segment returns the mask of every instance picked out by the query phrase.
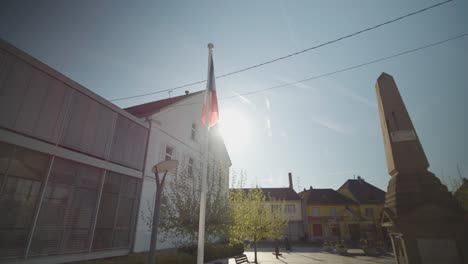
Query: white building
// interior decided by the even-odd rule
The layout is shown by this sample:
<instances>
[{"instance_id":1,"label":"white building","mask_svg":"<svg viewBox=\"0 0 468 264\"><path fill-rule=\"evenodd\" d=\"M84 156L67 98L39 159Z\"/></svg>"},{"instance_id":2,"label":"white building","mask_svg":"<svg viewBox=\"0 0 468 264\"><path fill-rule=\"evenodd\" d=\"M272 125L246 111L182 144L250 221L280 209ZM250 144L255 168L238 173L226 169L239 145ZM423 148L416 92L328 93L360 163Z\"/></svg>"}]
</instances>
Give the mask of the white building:
<instances>
[{"instance_id":1,"label":"white building","mask_svg":"<svg viewBox=\"0 0 468 264\"><path fill-rule=\"evenodd\" d=\"M148 202L154 207L155 191L156 185L152 171L152 167L159 162L167 159L178 160L179 164L177 171L186 170L193 172L200 171L204 161L202 154L206 140L206 130L200 122L201 108L204 97L204 91L180 96L127 108L125 110L142 119L150 128L150 133L143 185L141 196L136 233L134 252L148 251L149 247L151 231L144 216L152 215L152 211L148 207ZM210 172L208 178L209 186L220 188L226 196L229 183L228 175L231 162L223 141L216 126L211 130L210 143ZM180 238L173 237L162 241L158 241L158 249L171 248L182 242ZM164 192L171 192L170 181L176 179L175 172L167 176ZM201 179L197 178L194 184L198 184ZM213 180L220 184L212 185Z\"/></svg>"},{"instance_id":2,"label":"white building","mask_svg":"<svg viewBox=\"0 0 468 264\"><path fill-rule=\"evenodd\" d=\"M265 203L267 207L274 209L281 207L287 220L288 220L288 225L283 235L284 239L286 237L291 241L297 241L305 238L303 219L302 199L296 192L293 188L292 178L292 174L290 173L288 174L289 182L289 187L285 188L260 188L264 194L267 199ZM249 188L244 188L244 193L250 190Z\"/></svg>"}]
</instances>

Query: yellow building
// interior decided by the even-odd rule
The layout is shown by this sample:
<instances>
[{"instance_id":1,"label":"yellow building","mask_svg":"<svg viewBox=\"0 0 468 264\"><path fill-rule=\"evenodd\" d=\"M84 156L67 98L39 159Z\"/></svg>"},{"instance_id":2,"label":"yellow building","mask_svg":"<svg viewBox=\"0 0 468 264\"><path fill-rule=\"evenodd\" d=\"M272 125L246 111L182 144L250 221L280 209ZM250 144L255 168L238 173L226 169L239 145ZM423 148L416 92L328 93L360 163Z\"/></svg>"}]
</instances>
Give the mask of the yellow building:
<instances>
[{"instance_id":1,"label":"yellow building","mask_svg":"<svg viewBox=\"0 0 468 264\"><path fill-rule=\"evenodd\" d=\"M305 190L299 194L303 200L305 215L304 221L307 234L311 241L330 240L350 240L357 241L363 238L375 238L380 239L382 234L379 222L385 198L385 192L366 182L360 177L355 180L348 180L336 191L332 189L313 189Z\"/></svg>"},{"instance_id":2,"label":"yellow building","mask_svg":"<svg viewBox=\"0 0 468 264\"><path fill-rule=\"evenodd\" d=\"M312 188L299 193L302 198L306 207L306 212L307 218L304 220L307 222L306 229L308 232L308 236L312 241L327 240L358 239L358 233L356 226L359 223L355 213L359 210L358 204L340 193L332 189L314 189Z\"/></svg>"},{"instance_id":3,"label":"yellow building","mask_svg":"<svg viewBox=\"0 0 468 264\"><path fill-rule=\"evenodd\" d=\"M382 239L382 229L380 225L380 221L385 200L385 192L382 190L365 181L362 177L358 176L357 179L348 179L337 191L358 203L359 209L359 216L360 238L367 238Z\"/></svg>"}]
</instances>

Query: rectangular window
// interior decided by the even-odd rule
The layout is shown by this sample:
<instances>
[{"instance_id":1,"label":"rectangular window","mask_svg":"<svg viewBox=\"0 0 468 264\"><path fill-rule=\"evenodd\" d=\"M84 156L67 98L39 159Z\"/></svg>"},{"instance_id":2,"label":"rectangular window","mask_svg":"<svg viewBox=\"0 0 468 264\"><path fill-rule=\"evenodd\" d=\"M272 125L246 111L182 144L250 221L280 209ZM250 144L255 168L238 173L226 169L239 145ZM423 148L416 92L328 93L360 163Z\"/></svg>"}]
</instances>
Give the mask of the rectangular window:
<instances>
[{"instance_id":1,"label":"rectangular window","mask_svg":"<svg viewBox=\"0 0 468 264\"><path fill-rule=\"evenodd\" d=\"M102 179L102 170L97 168L67 160L59 158L55 158L48 184L47 184L44 198L37 222L36 229L31 244L31 255L38 255L54 253L84 251L89 248L91 241L91 230L95 215L100 183Z\"/></svg>"},{"instance_id":2,"label":"rectangular window","mask_svg":"<svg viewBox=\"0 0 468 264\"><path fill-rule=\"evenodd\" d=\"M290 214L294 214L296 210L295 209L295 205L293 204L287 204L285 207L285 212Z\"/></svg>"},{"instance_id":3,"label":"rectangular window","mask_svg":"<svg viewBox=\"0 0 468 264\"><path fill-rule=\"evenodd\" d=\"M189 177L193 177L193 168L194 162L193 158L189 158L188 162L187 171Z\"/></svg>"},{"instance_id":4,"label":"rectangular window","mask_svg":"<svg viewBox=\"0 0 468 264\"><path fill-rule=\"evenodd\" d=\"M276 204L272 204L274 205L271 205L271 211L273 212L274 211L281 210L281 205Z\"/></svg>"},{"instance_id":5,"label":"rectangular window","mask_svg":"<svg viewBox=\"0 0 468 264\"><path fill-rule=\"evenodd\" d=\"M195 123L192 124L191 133L191 139L195 141L197 140L197 128Z\"/></svg>"},{"instance_id":6,"label":"rectangular window","mask_svg":"<svg viewBox=\"0 0 468 264\"><path fill-rule=\"evenodd\" d=\"M312 216L317 216L315 217L319 216L319 208L315 208L317 207L313 208L312 209Z\"/></svg>"},{"instance_id":7,"label":"rectangular window","mask_svg":"<svg viewBox=\"0 0 468 264\"><path fill-rule=\"evenodd\" d=\"M105 177L101 203L98 214L93 244L92 248L95 250L101 249L120 248L128 248L131 236L131 230L137 213L136 206L136 202L138 186L138 179L114 172L108 172Z\"/></svg>"},{"instance_id":8,"label":"rectangular window","mask_svg":"<svg viewBox=\"0 0 468 264\"><path fill-rule=\"evenodd\" d=\"M366 217L373 217L374 215L373 208L365 208L365 213Z\"/></svg>"},{"instance_id":9,"label":"rectangular window","mask_svg":"<svg viewBox=\"0 0 468 264\"><path fill-rule=\"evenodd\" d=\"M330 216L336 216L336 208L330 208Z\"/></svg>"},{"instance_id":10,"label":"rectangular window","mask_svg":"<svg viewBox=\"0 0 468 264\"><path fill-rule=\"evenodd\" d=\"M17 147L15 148L11 145L0 143L0 183L3 187L0 190L0 211L2 214L0 217L0 258L7 257L24 256L26 246L35 211L37 207L43 182L46 176L51 156Z\"/></svg>"},{"instance_id":11,"label":"rectangular window","mask_svg":"<svg viewBox=\"0 0 468 264\"><path fill-rule=\"evenodd\" d=\"M173 152L174 148L169 146L166 146L165 154L165 158L166 162L168 160L172 160L173 156Z\"/></svg>"}]
</instances>

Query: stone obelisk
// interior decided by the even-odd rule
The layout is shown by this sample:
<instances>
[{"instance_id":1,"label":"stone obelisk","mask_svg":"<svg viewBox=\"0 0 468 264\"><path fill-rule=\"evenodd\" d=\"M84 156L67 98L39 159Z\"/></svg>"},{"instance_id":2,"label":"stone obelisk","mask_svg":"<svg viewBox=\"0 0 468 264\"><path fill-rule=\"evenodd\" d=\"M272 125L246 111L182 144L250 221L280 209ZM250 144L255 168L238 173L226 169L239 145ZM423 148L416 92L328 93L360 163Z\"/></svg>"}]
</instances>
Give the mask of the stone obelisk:
<instances>
[{"instance_id":1,"label":"stone obelisk","mask_svg":"<svg viewBox=\"0 0 468 264\"><path fill-rule=\"evenodd\" d=\"M396 260L398 264L414 263L468 263L466 243L467 227L463 220L463 211L451 194L435 175L428 171L429 164L409 115L394 80L392 76L383 72L377 80L376 89L388 171L391 177L385 199L384 212L381 224L386 227L391 239Z\"/></svg>"}]
</instances>

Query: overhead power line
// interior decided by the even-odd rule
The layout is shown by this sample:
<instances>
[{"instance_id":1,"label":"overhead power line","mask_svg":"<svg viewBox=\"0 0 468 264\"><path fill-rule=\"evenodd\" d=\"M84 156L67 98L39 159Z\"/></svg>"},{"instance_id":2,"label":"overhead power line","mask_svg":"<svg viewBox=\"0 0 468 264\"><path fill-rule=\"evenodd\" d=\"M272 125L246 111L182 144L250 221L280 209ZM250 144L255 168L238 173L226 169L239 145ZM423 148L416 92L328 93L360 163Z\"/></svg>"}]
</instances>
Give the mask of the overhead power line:
<instances>
[{"instance_id":1,"label":"overhead power line","mask_svg":"<svg viewBox=\"0 0 468 264\"><path fill-rule=\"evenodd\" d=\"M437 42L429 44L416 48L395 54L390 56L384 57L363 63L324 74L319 75L311 77L297 81L284 84L262 89L249 92L241 93L242 96L249 95L266 91L280 88L316 79L328 76L347 71L365 66L372 64L390 59L421 50L438 45L457 39L468 36L468 32L464 34ZM231 96L222 98L220 100L233 98L238 97L238 95Z\"/></svg>"},{"instance_id":2,"label":"overhead power line","mask_svg":"<svg viewBox=\"0 0 468 264\"><path fill-rule=\"evenodd\" d=\"M240 96L246 96L259 93L264 92L271 90L282 88L293 85L333 75L351 70L373 64L383 61L391 59L411 53L425 49L445 43L468 36L468 32L460 35L453 37L440 41L428 44L412 49L408 50L392 55L376 59L359 64L330 72L310 77L297 81L287 83L270 87L242 93L239 93L235 95L223 97L218 100L225 100L237 98ZM202 102L198 102L196 103L184 104L169 106L172 107L178 107L199 104Z\"/></svg>"},{"instance_id":3,"label":"overhead power line","mask_svg":"<svg viewBox=\"0 0 468 264\"><path fill-rule=\"evenodd\" d=\"M317 45L303 50L299 51L280 57L267 61L244 68L231 72L217 76L216 79L225 77L246 71L289 58L321 47L335 43L340 41L375 29L389 24L409 17L426 11L438 7L454 0L447 0L430 6L410 13L382 23L361 30L326 42ZM170 88L147 93L136 95L118 98L111 99L108 101L117 101L135 98L166 92L183 88L188 87L206 82L206 80L202 80L200 81L194 82Z\"/></svg>"}]
</instances>

